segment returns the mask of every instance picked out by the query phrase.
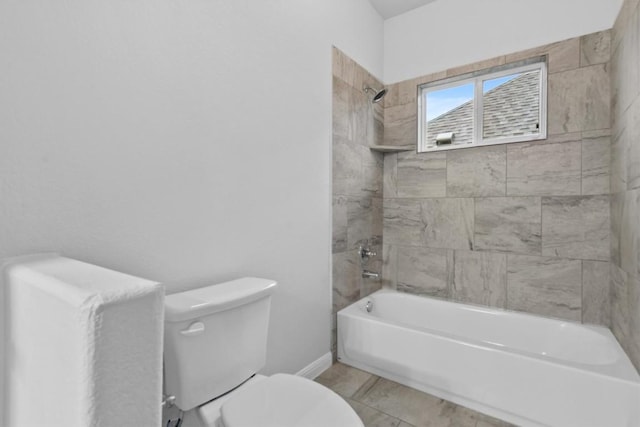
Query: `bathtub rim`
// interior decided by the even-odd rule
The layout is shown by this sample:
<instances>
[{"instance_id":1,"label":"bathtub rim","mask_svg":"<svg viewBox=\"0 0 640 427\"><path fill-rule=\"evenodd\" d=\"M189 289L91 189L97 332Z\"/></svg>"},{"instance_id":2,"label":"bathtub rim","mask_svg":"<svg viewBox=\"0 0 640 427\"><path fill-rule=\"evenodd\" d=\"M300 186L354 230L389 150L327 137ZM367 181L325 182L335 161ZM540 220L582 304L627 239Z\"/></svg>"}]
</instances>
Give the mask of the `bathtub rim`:
<instances>
[{"instance_id":1,"label":"bathtub rim","mask_svg":"<svg viewBox=\"0 0 640 427\"><path fill-rule=\"evenodd\" d=\"M432 302L441 303L447 303L469 308L475 311L495 311L507 314L513 314L527 318L533 318L551 321L557 321L593 329L597 332L603 330L610 332L610 329L606 326L594 323L583 323L580 321L547 315L542 315L500 307L489 306L471 302L464 302L456 301L434 295L422 294L413 294L389 288L381 288L365 297L361 297L357 300L338 311L343 311L364 300L378 294L392 294L400 296L404 298L424 298Z\"/></svg>"},{"instance_id":2,"label":"bathtub rim","mask_svg":"<svg viewBox=\"0 0 640 427\"><path fill-rule=\"evenodd\" d=\"M388 288L384 288L358 300L344 308L337 313L336 324L339 329L338 319L342 316L356 317L368 321L396 327L417 330L423 333L467 346L479 347L493 351L506 352L522 358L529 359L551 365L559 365L580 372L600 376L640 387L640 375L624 350L609 328L599 325L584 324L574 321L548 317L512 310L451 301L439 298L409 294ZM567 323L586 328L607 338L611 344L615 345L618 358L617 362L606 364L592 364L570 361L517 349L506 346L423 327L415 328L410 325L367 314L364 309L367 300L373 296L385 294L399 295L404 298L424 298L436 303L446 303L469 308L475 311L479 309L486 312L497 311L528 318L540 319Z\"/></svg>"}]
</instances>

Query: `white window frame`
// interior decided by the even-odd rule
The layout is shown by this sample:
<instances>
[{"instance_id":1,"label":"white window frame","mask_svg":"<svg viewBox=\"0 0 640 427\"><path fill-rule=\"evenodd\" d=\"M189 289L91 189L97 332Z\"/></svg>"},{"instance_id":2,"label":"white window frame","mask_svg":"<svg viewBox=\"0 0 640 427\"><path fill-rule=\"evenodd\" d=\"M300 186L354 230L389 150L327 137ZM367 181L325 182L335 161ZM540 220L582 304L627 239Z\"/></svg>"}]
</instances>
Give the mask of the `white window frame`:
<instances>
[{"instance_id":1,"label":"white window frame","mask_svg":"<svg viewBox=\"0 0 640 427\"><path fill-rule=\"evenodd\" d=\"M455 77L428 83L418 86L417 91L417 115L418 121L417 152L431 152L501 144L540 140L547 139L547 72L546 55L514 63L508 64ZM483 133L484 124L483 103L483 85L484 81L507 76L513 74L528 72L540 70L539 99L539 130L538 134L484 138ZM426 98L428 93L466 84L474 83L473 132L473 142L468 144L451 144L436 146L425 141L427 121L425 116Z\"/></svg>"}]
</instances>

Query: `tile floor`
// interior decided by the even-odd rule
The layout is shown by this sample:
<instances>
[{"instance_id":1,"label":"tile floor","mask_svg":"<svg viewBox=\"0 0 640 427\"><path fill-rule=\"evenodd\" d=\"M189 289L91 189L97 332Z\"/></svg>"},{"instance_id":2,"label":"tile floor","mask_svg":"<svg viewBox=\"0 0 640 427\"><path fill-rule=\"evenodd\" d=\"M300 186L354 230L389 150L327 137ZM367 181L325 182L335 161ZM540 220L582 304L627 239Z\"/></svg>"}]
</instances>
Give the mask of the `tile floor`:
<instances>
[{"instance_id":1,"label":"tile floor","mask_svg":"<svg viewBox=\"0 0 640 427\"><path fill-rule=\"evenodd\" d=\"M447 401L340 363L336 363L318 377L316 381L328 387L342 396L354 409L363 421L366 427L509 427L513 425L496 419L495 419Z\"/></svg>"}]
</instances>

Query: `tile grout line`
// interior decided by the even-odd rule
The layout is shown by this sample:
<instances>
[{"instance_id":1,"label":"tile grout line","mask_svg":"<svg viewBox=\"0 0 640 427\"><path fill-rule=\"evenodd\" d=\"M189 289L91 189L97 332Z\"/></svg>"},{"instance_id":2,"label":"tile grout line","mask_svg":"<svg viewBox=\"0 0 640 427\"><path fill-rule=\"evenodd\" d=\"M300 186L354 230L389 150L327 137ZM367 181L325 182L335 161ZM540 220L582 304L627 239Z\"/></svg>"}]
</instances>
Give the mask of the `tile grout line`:
<instances>
[{"instance_id":1,"label":"tile grout line","mask_svg":"<svg viewBox=\"0 0 640 427\"><path fill-rule=\"evenodd\" d=\"M373 374L370 374L371 378L364 382L349 398L360 403L362 403L359 398L355 398L371 381L371 385L362 393L363 396L367 394L379 380L381 378Z\"/></svg>"},{"instance_id":2,"label":"tile grout line","mask_svg":"<svg viewBox=\"0 0 640 427\"><path fill-rule=\"evenodd\" d=\"M402 423L404 423L411 427L416 427L412 424L411 424L403 419L397 417L370 405L359 400L351 398L348 398L351 400L357 403L377 412L381 414L383 414L398 421L397 427L398 426Z\"/></svg>"}]
</instances>

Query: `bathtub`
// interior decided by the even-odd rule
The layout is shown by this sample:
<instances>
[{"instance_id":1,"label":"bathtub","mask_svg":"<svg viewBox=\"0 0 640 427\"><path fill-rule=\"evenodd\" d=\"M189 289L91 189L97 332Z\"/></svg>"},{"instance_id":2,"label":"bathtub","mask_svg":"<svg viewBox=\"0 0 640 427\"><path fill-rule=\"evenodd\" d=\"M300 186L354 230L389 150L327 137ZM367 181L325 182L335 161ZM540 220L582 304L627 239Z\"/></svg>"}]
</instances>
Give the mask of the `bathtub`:
<instances>
[{"instance_id":1,"label":"bathtub","mask_svg":"<svg viewBox=\"0 0 640 427\"><path fill-rule=\"evenodd\" d=\"M585 325L520 313L455 303L385 290L381 290L338 312L338 359L344 363L523 427L640 427L640 377L610 331L603 327ZM368 302L372 311L366 309Z\"/></svg>"}]
</instances>

